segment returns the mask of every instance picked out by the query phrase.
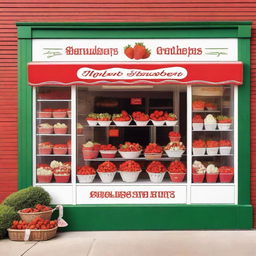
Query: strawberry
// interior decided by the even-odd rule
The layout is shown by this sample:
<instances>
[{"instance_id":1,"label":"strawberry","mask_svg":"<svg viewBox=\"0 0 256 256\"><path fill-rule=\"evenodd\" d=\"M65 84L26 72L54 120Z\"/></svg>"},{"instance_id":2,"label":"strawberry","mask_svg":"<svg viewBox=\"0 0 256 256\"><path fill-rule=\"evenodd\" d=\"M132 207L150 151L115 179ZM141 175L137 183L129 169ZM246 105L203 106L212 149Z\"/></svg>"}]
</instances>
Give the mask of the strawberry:
<instances>
[{"instance_id":1,"label":"strawberry","mask_svg":"<svg viewBox=\"0 0 256 256\"><path fill-rule=\"evenodd\" d=\"M147 52L145 47L143 43L135 43L134 50L134 59L138 60L143 58L146 54L146 52Z\"/></svg>"},{"instance_id":2,"label":"strawberry","mask_svg":"<svg viewBox=\"0 0 256 256\"><path fill-rule=\"evenodd\" d=\"M134 57L134 47L133 49L130 45L126 45L128 46L124 47L124 52L127 57L131 59L135 58Z\"/></svg>"},{"instance_id":3,"label":"strawberry","mask_svg":"<svg viewBox=\"0 0 256 256\"><path fill-rule=\"evenodd\" d=\"M146 52L144 56L143 55L143 59L144 59L148 58L151 54L151 51L147 48L146 47Z\"/></svg>"}]
</instances>

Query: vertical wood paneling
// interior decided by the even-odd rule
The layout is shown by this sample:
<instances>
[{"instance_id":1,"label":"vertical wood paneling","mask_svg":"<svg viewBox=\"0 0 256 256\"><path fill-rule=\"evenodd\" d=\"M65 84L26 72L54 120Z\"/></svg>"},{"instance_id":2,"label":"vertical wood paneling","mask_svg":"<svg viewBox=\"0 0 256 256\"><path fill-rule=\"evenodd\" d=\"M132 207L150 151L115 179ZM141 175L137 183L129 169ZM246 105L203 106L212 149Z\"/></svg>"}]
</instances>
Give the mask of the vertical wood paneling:
<instances>
[{"instance_id":1,"label":"vertical wood paneling","mask_svg":"<svg viewBox=\"0 0 256 256\"><path fill-rule=\"evenodd\" d=\"M252 135L251 150L251 196L252 204L256 207L256 98L256 41L255 37L256 23L256 4L255 0L213 0L209 1L205 0L163 0L159 1L153 0L129 0L125 1L113 0L76 0L72 1L68 0L11 0L0 0L1 13L0 18L0 114L0 177L5 177L0 179L0 201L10 193L17 189L17 33L15 23L19 21L44 22L123 22L176 21L254 21L252 35L252 52L251 59L252 63L251 78L251 131Z\"/></svg>"}]
</instances>

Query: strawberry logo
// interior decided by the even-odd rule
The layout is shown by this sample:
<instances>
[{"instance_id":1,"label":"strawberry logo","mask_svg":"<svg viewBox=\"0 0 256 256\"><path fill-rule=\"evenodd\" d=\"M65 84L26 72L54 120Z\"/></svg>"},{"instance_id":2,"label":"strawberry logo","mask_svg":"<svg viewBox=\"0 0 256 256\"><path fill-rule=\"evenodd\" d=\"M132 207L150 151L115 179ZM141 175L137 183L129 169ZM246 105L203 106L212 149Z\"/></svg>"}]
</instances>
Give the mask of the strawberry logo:
<instances>
[{"instance_id":1,"label":"strawberry logo","mask_svg":"<svg viewBox=\"0 0 256 256\"><path fill-rule=\"evenodd\" d=\"M126 45L128 46L124 47L124 52L125 54L128 58L137 60L144 59L148 58L151 54L151 51L147 48L146 48L144 44L140 42L137 43L136 42L134 47L131 47L131 45Z\"/></svg>"}]
</instances>

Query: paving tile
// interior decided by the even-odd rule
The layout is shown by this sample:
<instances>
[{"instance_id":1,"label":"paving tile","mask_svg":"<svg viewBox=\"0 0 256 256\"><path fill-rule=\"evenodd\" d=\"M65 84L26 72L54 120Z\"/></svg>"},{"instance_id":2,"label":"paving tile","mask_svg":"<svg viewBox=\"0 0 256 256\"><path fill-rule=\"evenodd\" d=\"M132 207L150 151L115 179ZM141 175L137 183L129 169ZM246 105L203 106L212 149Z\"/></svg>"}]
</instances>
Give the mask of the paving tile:
<instances>
[{"instance_id":1,"label":"paving tile","mask_svg":"<svg viewBox=\"0 0 256 256\"><path fill-rule=\"evenodd\" d=\"M29 242L18 241L11 241L8 239L2 239L4 240L0 240L0 255L3 256L19 256L26 252L28 250L38 242L28 241Z\"/></svg>"},{"instance_id":2,"label":"paving tile","mask_svg":"<svg viewBox=\"0 0 256 256\"><path fill-rule=\"evenodd\" d=\"M88 237L89 238L87 238L83 236L79 236L79 234L75 234L78 232L68 232L66 233L58 233L57 237L47 241L41 241L39 242L27 252L24 256L45 256L46 254L50 256L52 255L57 256L61 255L62 256L84 256L88 255L90 248L91 244L93 243L93 239Z\"/></svg>"}]
</instances>

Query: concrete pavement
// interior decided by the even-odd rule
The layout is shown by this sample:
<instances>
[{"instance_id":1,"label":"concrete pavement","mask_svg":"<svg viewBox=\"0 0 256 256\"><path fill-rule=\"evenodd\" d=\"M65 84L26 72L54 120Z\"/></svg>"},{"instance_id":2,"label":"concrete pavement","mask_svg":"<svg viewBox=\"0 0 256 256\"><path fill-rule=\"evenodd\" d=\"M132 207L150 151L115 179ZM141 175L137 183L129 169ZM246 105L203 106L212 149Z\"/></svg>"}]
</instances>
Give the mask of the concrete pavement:
<instances>
[{"instance_id":1,"label":"concrete pavement","mask_svg":"<svg viewBox=\"0 0 256 256\"><path fill-rule=\"evenodd\" d=\"M249 231L119 231L97 232L72 232L58 233L57 237L49 241L37 242L14 242L7 239L0 240L0 256L19 256L23 255L28 256L60 256L140 256L185 256L189 255L198 256L223 256L221 255L230 256L252 256L256 255L256 231L253 230Z\"/></svg>"}]
</instances>

